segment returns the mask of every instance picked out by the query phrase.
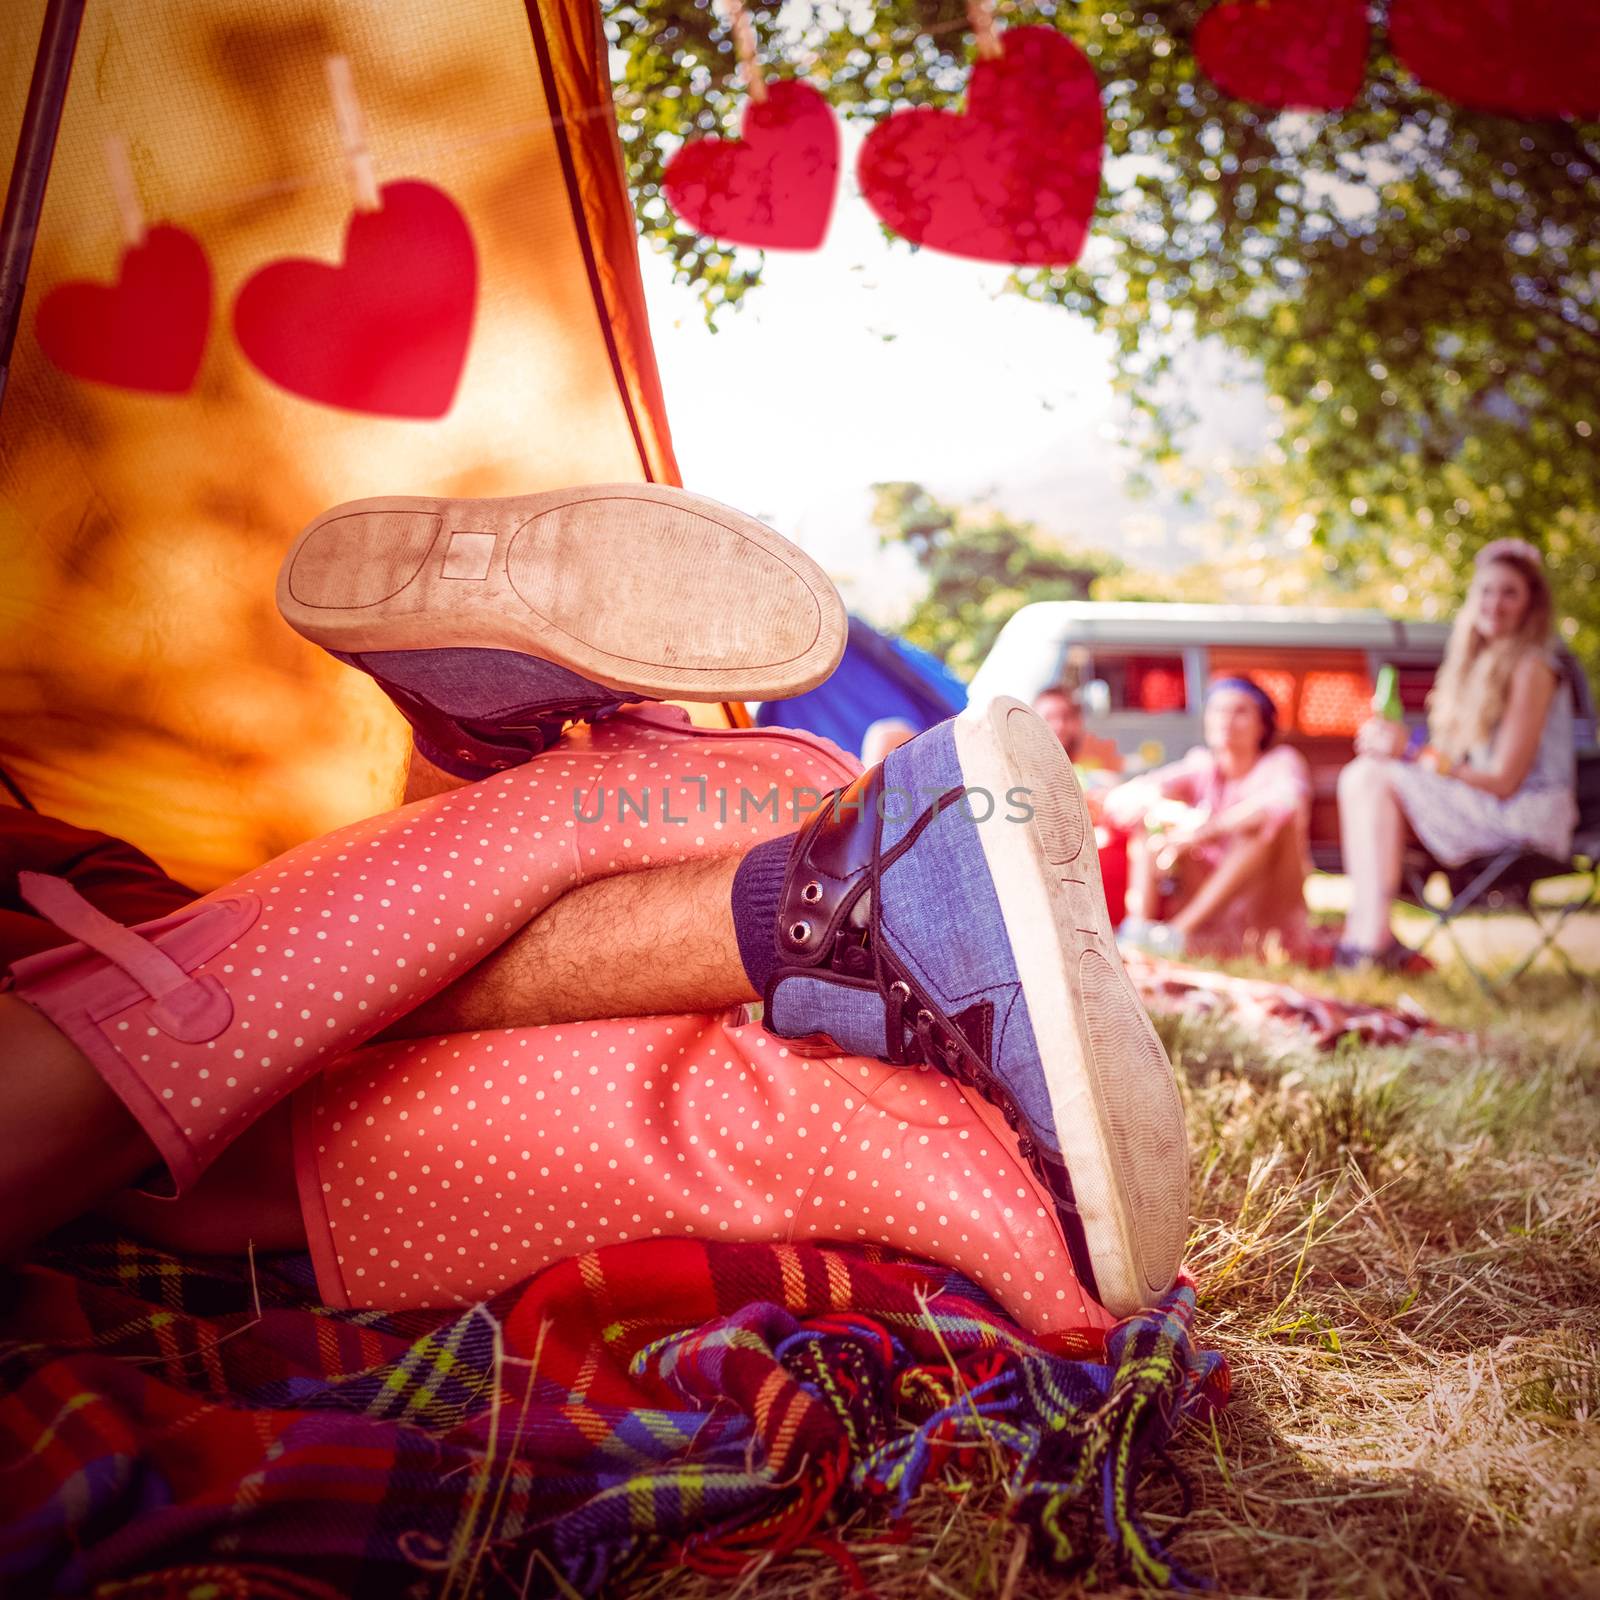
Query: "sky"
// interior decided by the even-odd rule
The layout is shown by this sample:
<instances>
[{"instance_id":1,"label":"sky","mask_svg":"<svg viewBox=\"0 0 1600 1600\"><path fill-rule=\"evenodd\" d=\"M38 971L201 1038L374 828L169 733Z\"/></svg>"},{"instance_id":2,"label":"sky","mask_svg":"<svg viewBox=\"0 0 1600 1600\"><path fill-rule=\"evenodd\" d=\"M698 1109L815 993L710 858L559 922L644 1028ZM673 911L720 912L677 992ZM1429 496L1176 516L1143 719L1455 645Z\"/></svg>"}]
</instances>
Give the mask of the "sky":
<instances>
[{"instance_id":1,"label":"sky","mask_svg":"<svg viewBox=\"0 0 1600 1600\"><path fill-rule=\"evenodd\" d=\"M1184 534L1200 517L1168 496L1134 499L1125 484L1135 458L1122 444L1121 409L1111 387L1110 343L1070 312L1003 292L1009 269L891 243L854 187L851 153L864 131L845 127L845 176L824 247L809 253L768 252L761 284L711 332L693 288L672 282L669 261L644 243L640 260L673 438L685 485L758 515L806 549L839 581L851 606L887 623L907 607L917 582L902 552L883 553L869 519L874 481L920 481L943 500L989 502L1078 544L1116 551L1141 565L1174 566L1185 558ZM1197 350L1184 377L1202 417L1185 442L1187 456L1200 465L1251 458L1265 447L1268 411L1258 389L1223 383L1226 366L1217 353Z\"/></svg>"}]
</instances>

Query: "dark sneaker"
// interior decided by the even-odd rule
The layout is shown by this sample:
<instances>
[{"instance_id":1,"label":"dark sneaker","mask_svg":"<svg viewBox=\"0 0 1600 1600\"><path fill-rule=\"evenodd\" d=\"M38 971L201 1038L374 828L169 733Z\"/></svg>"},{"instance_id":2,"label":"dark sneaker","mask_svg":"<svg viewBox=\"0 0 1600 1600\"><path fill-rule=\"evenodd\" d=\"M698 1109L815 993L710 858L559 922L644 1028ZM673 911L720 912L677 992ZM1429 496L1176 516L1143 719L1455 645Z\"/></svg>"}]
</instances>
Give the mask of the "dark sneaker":
<instances>
[{"instance_id":1,"label":"dark sneaker","mask_svg":"<svg viewBox=\"0 0 1600 1600\"><path fill-rule=\"evenodd\" d=\"M1153 1304L1175 1280L1188 1228L1187 1147L1183 1115L1170 1064L1118 955L1102 890L1093 829L1069 761L1043 721L1018 701L1000 699L923 733L827 801L798 837L789 860L777 924L779 967L767 985L765 1026L789 1038L823 1034L847 1049L899 1063L926 1062L975 1087L1002 1109L1056 1205L1076 1268L1103 1306L1119 1316Z\"/></svg>"},{"instance_id":2,"label":"dark sneaker","mask_svg":"<svg viewBox=\"0 0 1600 1600\"><path fill-rule=\"evenodd\" d=\"M760 522L702 497L654 484L584 486L522 497L453 500L400 497L349 502L326 513L300 534L279 571L278 609L296 632L375 677L413 725L423 755L466 778L519 763L551 743L567 720L603 715L621 704L646 699L705 701L787 699L827 679L845 648L846 614L831 581L811 559Z\"/></svg>"}]
</instances>

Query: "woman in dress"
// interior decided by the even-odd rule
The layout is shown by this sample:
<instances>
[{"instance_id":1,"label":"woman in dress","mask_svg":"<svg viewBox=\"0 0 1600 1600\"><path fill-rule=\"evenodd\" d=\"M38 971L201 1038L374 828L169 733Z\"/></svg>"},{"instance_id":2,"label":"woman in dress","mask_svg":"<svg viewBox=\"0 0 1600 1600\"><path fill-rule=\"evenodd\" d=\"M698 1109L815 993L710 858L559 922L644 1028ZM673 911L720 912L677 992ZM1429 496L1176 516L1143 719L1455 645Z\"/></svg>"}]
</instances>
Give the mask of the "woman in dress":
<instances>
[{"instance_id":1,"label":"woman in dress","mask_svg":"<svg viewBox=\"0 0 1600 1600\"><path fill-rule=\"evenodd\" d=\"M1356 735L1357 758L1341 771L1338 788L1344 865L1353 886L1341 957L1349 963L1384 959L1398 948L1389 925L1409 833L1447 868L1516 844L1564 860L1570 849L1576 818L1573 710L1551 642L1552 599L1539 551L1522 540L1498 540L1477 554L1472 585L1452 632L1428 705L1429 742L1414 759L1408 757L1405 725L1374 717Z\"/></svg>"}]
</instances>

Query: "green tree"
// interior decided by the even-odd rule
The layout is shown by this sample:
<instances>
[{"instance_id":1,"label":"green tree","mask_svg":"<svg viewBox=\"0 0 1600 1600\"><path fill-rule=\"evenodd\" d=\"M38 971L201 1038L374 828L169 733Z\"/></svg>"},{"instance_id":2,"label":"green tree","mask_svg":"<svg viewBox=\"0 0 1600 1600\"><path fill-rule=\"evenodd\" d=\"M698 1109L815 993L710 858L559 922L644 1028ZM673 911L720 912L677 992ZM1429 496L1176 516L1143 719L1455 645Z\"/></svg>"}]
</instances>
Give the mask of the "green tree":
<instances>
[{"instance_id":1,"label":"green tree","mask_svg":"<svg viewBox=\"0 0 1600 1600\"><path fill-rule=\"evenodd\" d=\"M939 656L958 674L968 678L984 659L1003 625L1022 605L1039 600L1082 598L1094 580L1124 572L1121 562L1102 553L1071 548L1028 522L1017 521L988 506L954 506L940 502L918 483L892 482L875 485L872 518L885 544L906 546L927 578L927 588L898 630L910 642Z\"/></svg>"},{"instance_id":2,"label":"green tree","mask_svg":"<svg viewBox=\"0 0 1600 1600\"><path fill-rule=\"evenodd\" d=\"M1402 610L1432 593L1447 607L1464 590L1473 550L1510 532L1541 543L1551 559L1565 633L1594 672L1600 663L1600 226L1600 127L1560 122L1526 122L1464 110L1420 87L1388 53L1379 0L1368 77L1356 105L1334 116L1279 115L1229 98L1197 69L1191 39L1207 0L1102 0L1091 8L1044 1L997 12L1005 20L1059 27L1082 47L1100 72L1106 116L1106 169L1091 244L1074 269L1017 273L1014 290L1082 315L1111 336L1135 430L1154 463L1172 458L1186 418L1165 379L1185 346L1218 338L1258 371L1278 409L1273 450L1242 482L1264 530L1300 526L1335 573L1362 587L1381 577ZM761 259L696 237L674 220L659 192L660 168L685 135L735 131L741 103L730 36L707 4L640 5L610 0L605 15L622 63L620 122L642 228L699 290L712 316L758 285ZM863 30L856 14L824 4L784 31L775 4L749 4L770 58L815 81L846 116L877 120L903 104L958 106L973 56L961 0L880 0Z\"/></svg>"}]
</instances>

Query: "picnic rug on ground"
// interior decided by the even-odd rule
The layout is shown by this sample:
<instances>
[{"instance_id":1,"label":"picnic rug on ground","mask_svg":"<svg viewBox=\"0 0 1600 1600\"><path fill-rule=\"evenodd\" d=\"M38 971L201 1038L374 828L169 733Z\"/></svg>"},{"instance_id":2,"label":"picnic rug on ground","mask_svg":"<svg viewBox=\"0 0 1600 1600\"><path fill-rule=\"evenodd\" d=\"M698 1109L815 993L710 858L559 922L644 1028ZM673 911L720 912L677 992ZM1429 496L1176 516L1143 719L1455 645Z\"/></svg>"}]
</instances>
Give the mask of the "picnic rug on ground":
<instances>
[{"instance_id":1,"label":"picnic rug on ground","mask_svg":"<svg viewBox=\"0 0 1600 1600\"><path fill-rule=\"evenodd\" d=\"M600 1586L665 1563L735 1576L768 1551L823 1550L864 1590L858 1567L829 1527L867 1498L886 1502L888 1530L931 1474L981 1448L1005 1461L1014 1515L1031 1527L1034 1557L1067 1568L1101 1562L1148 1586L1190 1587L1141 1518L1137 1490L1186 1416L1226 1403L1227 1366L1191 1345L1194 1288L1182 1281L1161 1308L1099 1336L1026 1337L967 1279L882 1249L655 1240L618 1244L561 1263L466 1312L337 1312L316 1305L308 1260L291 1255L246 1262L185 1259L81 1227L0 1278L0 1592L197 1600L519 1594Z\"/></svg>"},{"instance_id":2,"label":"picnic rug on ground","mask_svg":"<svg viewBox=\"0 0 1600 1600\"><path fill-rule=\"evenodd\" d=\"M1471 1043L1469 1034L1439 1025L1406 996L1392 1006L1312 993L1282 982L1241 976L1178 963L1134 949L1121 951L1129 975L1148 1011L1232 1021L1259 1037L1290 1046L1303 1040L1323 1050L1332 1050L1346 1037L1370 1045L1394 1046L1423 1041L1458 1047Z\"/></svg>"}]
</instances>

